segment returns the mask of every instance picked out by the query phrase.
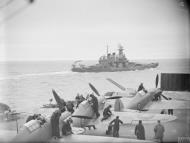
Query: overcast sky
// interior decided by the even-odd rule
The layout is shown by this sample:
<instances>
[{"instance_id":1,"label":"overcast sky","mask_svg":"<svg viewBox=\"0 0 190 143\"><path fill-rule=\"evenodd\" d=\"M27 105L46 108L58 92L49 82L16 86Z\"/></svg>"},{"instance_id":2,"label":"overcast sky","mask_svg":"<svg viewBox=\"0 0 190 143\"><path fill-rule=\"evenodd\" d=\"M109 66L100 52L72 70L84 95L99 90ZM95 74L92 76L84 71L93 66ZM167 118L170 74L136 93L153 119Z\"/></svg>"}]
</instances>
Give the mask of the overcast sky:
<instances>
[{"instance_id":1,"label":"overcast sky","mask_svg":"<svg viewBox=\"0 0 190 143\"><path fill-rule=\"evenodd\" d=\"M37 0L31 5L26 7L26 0L16 0L7 6L8 11L3 10L4 14L0 13L1 18L0 27L0 60L78 60L97 59L106 52L106 45L109 44L109 50L115 52L119 43L124 46L126 55L130 59L145 59L174 58L190 58L190 43L189 16L187 10L175 0ZM14 15L14 11L17 11L21 8L20 12ZM2 16L10 18L3 21Z\"/></svg>"}]
</instances>

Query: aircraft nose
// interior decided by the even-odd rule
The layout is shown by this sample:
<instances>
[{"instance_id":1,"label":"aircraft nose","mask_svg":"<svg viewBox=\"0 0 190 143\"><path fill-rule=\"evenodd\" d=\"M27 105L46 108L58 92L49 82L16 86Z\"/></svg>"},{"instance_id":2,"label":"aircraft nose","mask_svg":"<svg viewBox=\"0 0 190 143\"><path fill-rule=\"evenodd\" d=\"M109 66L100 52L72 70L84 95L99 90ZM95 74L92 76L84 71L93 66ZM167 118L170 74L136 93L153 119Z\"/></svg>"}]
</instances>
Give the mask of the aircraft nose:
<instances>
[{"instance_id":1,"label":"aircraft nose","mask_svg":"<svg viewBox=\"0 0 190 143\"><path fill-rule=\"evenodd\" d=\"M86 102L81 103L77 109L76 109L72 115L73 122L73 126L78 127L82 127L83 125L84 120L85 122L85 123L90 119L93 117L94 113L94 112L91 106L88 102L89 101L84 101Z\"/></svg>"}]
</instances>

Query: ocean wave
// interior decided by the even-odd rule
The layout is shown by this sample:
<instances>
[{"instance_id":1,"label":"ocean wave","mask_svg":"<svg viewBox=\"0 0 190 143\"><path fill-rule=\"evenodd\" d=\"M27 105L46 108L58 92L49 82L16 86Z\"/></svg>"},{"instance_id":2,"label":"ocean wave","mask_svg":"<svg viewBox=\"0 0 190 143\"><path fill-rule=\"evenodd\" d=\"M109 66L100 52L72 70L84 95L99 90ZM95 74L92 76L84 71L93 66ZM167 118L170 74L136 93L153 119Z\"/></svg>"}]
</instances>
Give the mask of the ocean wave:
<instances>
[{"instance_id":1,"label":"ocean wave","mask_svg":"<svg viewBox=\"0 0 190 143\"><path fill-rule=\"evenodd\" d=\"M29 77L36 77L40 76L55 75L63 75L72 74L76 74L74 72L70 71L63 71L61 72L52 72L38 73L34 73L24 74L16 75L6 76L0 77L0 80L6 80L15 79L19 79Z\"/></svg>"}]
</instances>

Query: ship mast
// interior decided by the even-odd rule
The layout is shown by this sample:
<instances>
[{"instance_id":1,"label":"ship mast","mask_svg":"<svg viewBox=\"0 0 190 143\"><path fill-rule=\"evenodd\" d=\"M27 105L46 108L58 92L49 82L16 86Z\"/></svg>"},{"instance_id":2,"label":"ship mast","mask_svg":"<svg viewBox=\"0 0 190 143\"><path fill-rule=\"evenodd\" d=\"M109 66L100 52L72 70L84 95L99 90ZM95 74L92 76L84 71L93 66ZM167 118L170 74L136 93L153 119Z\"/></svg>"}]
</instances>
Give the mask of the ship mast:
<instances>
[{"instance_id":1,"label":"ship mast","mask_svg":"<svg viewBox=\"0 0 190 143\"><path fill-rule=\"evenodd\" d=\"M108 52L109 46L107 44L106 56L108 56Z\"/></svg>"},{"instance_id":2,"label":"ship mast","mask_svg":"<svg viewBox=\"0 0 190 143\"><path fill-rule=\"evenodd\" d=\"M119 54L120 56L123 55L123 50L124 50L122 46L119 44L119 48L118 51L119 49Z\"/></svg>"}]
</instances>

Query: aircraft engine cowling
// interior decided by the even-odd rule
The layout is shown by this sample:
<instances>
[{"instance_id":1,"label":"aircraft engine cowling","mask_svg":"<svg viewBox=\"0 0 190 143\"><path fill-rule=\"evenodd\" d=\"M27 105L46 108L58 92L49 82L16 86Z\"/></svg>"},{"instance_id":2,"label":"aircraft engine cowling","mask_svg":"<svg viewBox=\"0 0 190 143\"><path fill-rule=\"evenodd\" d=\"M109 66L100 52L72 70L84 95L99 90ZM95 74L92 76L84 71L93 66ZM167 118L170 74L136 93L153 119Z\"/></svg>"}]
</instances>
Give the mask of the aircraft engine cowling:
<instances>
[{"instance_id":1,"label":"aircraft engine cowling","mask_svg":"<svg viewBox=\"0 0 190 143\"><path fill-rule=\"evenodd\" d=\"M86 100L82 102L72 115L73 125L73 127L85 127L86 124L93 118L95 114L91 106L88 102L88 100L87 102Z\"/></svg>"}]
</instances>

